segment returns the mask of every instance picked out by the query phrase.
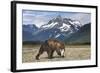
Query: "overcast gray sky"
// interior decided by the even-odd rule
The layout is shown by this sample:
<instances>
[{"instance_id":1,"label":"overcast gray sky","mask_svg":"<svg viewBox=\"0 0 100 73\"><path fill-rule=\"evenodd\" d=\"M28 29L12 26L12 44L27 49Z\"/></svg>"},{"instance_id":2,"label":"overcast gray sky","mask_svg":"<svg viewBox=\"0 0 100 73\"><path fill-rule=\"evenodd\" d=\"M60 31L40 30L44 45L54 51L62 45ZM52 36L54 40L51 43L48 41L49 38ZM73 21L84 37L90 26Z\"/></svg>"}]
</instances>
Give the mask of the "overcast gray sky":
<instances>
[{"instance_id":1,"label":"overcast gray sky","mask_svg":"<svg viewBox=\"0 0 100 73\"><path fill-rule=\"evenodd\" d=\"M82 23L80 24L85 24L89 22L91 22L91 14L90 13L86 13L72 12L63 12L49 11L42 11L28 10L23 10L22 14L23 16L23 24L27 25L28 24L34 24L38 27L39 27L44 24L46 24L49 20L54 18L58 16L59 15L61 15L64 19L64 17L73 19L74 20L78 20Z\"/></svg>"}]
</instances>

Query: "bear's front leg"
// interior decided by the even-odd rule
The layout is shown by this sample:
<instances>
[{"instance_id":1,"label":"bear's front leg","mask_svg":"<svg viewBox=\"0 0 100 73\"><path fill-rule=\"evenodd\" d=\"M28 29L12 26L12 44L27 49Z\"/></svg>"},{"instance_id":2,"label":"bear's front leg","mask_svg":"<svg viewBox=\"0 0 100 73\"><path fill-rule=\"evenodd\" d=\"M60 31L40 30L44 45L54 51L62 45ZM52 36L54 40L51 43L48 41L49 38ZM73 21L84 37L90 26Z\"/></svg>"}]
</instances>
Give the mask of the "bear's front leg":
<instances>
[{"instance_id":1,"label":"bear's front leg","mask_svg":"<svg viewBox=\"0 0 100 73\"><path fill-rule=\"evenodd\" d=\"M48 55L48 58L51 59L53 58L53 52L55 51L47 51Z\"/></svg>"},{"instance_id":2,"label":"bear's front leg","mask_svg":"<svg viewBox=\"0 0 100 73\"><path fill-rule=\"evenodd\" d=\"M60 57L61 55L61 53L59 49L57 49L56 52Z\"/></svg>"}]
</instances>

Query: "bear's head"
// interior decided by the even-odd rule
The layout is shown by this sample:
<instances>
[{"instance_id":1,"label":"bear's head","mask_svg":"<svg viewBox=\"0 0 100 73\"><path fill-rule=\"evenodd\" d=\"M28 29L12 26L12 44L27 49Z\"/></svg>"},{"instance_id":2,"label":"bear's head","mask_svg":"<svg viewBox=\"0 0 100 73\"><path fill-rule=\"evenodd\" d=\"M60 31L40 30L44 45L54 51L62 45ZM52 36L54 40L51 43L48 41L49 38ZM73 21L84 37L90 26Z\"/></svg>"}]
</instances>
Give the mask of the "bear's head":
<instances>
[{"instance_id":1,"label":"bear's head","mask_svg":"<svg viewBox=\"0 0 100 73\"><path fill-rule=\"evenodd\" d=\"M61 49L57 50L58 55L62 57L65 57L65 49Z\"/></svg>"},{"instance_id":2,"label":"bear's head","mask_svg":"<svg viewBox=\"0 0 100 73\"><path fill-rule=\"evenodd\" d=\"M65 57L65 49L60 49L61 57Z\"/></svg>"}]
</instances>

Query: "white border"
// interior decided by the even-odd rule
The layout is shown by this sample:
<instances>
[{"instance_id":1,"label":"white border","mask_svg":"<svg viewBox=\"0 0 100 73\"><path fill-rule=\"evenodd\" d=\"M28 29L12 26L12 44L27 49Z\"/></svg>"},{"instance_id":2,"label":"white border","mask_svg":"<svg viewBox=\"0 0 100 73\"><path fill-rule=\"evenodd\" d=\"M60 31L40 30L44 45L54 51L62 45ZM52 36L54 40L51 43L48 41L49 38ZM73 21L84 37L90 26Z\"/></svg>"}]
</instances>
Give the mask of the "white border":
<instances>
[{"instance_id":1,"label":"white border","mask_svg":"<svg viewBox=\"0 0 100 73\"><path fill-rule=\"evenodd\" d=\"M96 16L96 12L94 11L97 11L93 8L89 8L73 7L69 7L65 6L67 7L55 6L51 6L39 5L35 5L21 4L17 4L17 11L16 9L17 13L16 11L17 15L17 25L16 23L17 29L17 43L16 47L17 46L16 48L17 52L16 50L17 56L16 54L17 62L17 70L26 69L32 69L45 68L60 67L65 67L78 66L91 65L95 65L96 61L95 63L95 56L96 58L95 54L96 52L95 47L96 39L95 41L96 36L95 38L96 33L95 29L96 25L96 20L95 22ZM59 11L74 12L82 12L91 13L91 22L92 20L91 25L91 30L92 28L91 33L91 48L92 46L91 51L91 59L89 60L71 61L67 61L51 62L43 62L27 63L22 63L22 9L35 10L42 10L55 11Z\"/></svg>"}]
</instances>

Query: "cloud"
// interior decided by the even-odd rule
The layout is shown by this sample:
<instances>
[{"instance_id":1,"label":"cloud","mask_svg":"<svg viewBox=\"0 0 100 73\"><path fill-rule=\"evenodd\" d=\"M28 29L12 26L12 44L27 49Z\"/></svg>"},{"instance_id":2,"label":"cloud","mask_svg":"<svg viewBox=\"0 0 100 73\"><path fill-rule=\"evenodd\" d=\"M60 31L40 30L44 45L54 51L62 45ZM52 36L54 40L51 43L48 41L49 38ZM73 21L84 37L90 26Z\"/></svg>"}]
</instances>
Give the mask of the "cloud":
<instances>
[{"instance_id":1,"label":"cloud","mask_svg":"<svg viewBox=\"0 0 100 73\"><path fill-rule=\"evenodd\" d=\"M61 12L47 11L41 11L27 10L23 10L23 24L34 24L38 27L42 26L41 25L45 24L50 20L54 18L58 15L62 15L60 16L70 18L74 20L78 20L83 24L84 24L91 21L91 17L89 16L92 16L88 13L84 13L70 12Z\"/></svg>"},{"instance_id":2,"label":"cloud","mask_svg":"<svg viewBox=\"0 0 100 73\"><path fill-rule=\"evenodd\" d=\"M25 25L30 24L34 24L39 27L44 24L48 22L50 19L51 18L55 16L53 15L57 14L53 12L49 12L37 11L29 11L25 10L27 11L23 11L23 24L27 24Z\"/></svg>"},{"instance_id":3,"label":"cloud","mask_svg":"<svg viewBox=\"0 0 100 73\"><path fill-rule=\"evenodd\" d=\"M29 13L29 15L27 14L26 16L26 13L23 17L23 24L27 24L25 25L30 24L34 24L38 27L39 27L44 24L49 20L45 18L47 18L47 17L43 15L37 15L33 16L32 14L32 17Z\"/></svg>"},{"instance_id":4,"label":"cloud","mask_svg":"<svg viewBox=\"0 0 100 73\"><path fill-rule=\"evenodd\" d=\"M39 27L44 24L48 22L47 21L45 17L40 16L36 16L35 18L34 16L32 23L36 24L37 27Z\"/></svg>"},{"instance_id":5,"label":"cloud","mask_svg":"<svg viewBox=\"0 0 100 73\"><path fill-rule=\"evenodd\" d=\"M70 17L71 19L75 20L79 20L83 25L89 22L91 22L91 14L89 13L78 13Z\"/></svg>"}]
</instances>

